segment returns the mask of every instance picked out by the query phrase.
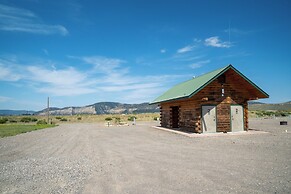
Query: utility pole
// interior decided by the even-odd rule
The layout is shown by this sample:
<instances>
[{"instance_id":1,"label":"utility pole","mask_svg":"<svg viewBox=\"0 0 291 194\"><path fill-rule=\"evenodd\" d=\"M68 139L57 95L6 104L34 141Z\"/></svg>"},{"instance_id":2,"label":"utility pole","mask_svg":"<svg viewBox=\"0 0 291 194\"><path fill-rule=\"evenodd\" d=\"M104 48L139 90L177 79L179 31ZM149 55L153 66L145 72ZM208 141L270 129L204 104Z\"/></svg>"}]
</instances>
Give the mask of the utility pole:
<instances>
[{"instance_id":1,"label":"utility pole","mask_svg":"<svg viewBox=\"0 0 291 194\"><path fill-rule=\"evenodd\" d=\"M50 110L49 105L49 96L47 99L47 124L49 124L49 115L50 117L49 108Z\"/></svg>"}]
</instances>

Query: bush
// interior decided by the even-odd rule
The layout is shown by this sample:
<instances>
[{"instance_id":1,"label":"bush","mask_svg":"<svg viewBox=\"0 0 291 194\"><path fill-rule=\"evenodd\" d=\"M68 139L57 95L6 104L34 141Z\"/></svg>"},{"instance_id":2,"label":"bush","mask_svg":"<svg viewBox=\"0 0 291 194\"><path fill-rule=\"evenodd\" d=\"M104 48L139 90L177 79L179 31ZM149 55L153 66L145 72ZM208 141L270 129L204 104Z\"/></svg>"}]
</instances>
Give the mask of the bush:
<instances>
[{"instance_id":1,"label":"bush","mask_svg":"<svg viewBox=\"0 0 291 194\"><path fill-rule=\"evenodd\" d=\"M37 125L43 125L48 123L44 120L39 120L37 123Z\"/></svg>"},{"instance_id":2,"label":"bush","mask_svg":"<svg viewBox=\"0 0 291 194\"><path fill-rule=\"evenodd\" d=\"M111 117L107 117L106 119L105 117L105 121L111 121L113 119Z\"/></svg>"},{"instance_id":3,"label":"bush","mask_svg":"<svg viewBox=\"0 0 291 194\"><path fill-rule=\"evenodd\" d=\"M121 118L119 117L115 117L115 123L118 123L119 124L121 120Z\"/></svg>"},{"instance_id":4,"label":"bush","mask_svg":"<svg viewBox=\"0 0 291 194\"><path fill-rule=\"evenodd\" d=\"M0 124L4 124L9 120L7 118L0 118Z\"/></svg>"},{"instance_id":5,"label":"bush","mask_svg":"<svg viewBox=\"0 0 291 194\"><path fill-rule=\"evenodd\" d=\"M130 116L129 118L128 116L128 121L135 121L133 120L138 118L136 116Z\"/></svg>"},{"instance_id":6,"label":"bush","mask_svg":"<svg viewBox=\"0 0 291 194\"><path fill-rule=\"evenodd\" d=\"M82 120L82 117L78 117L77 120Z\"/></svg>"},{"instance_id":7,"label":"bush","mask_svg":"<svg viewBox=\"0 0 291 194\"><path fill-rule=\"evenodd\" d=\"M289 115L290 114L286 111L277 111L276 113L275 111L275 116L280 117L285 117Z\"/></svg>"},{"instance_id":8,"label":"bush","mask_svg":"<svg viewBox=\"0 0 291 194\"><path fill-rule=\"evenodd\" d=\"M58 120L62 119L62 117L58 116L56 117L54 117Z\"/></svg>"},{"instance_id":9,"label":"bush","mask_svg":"<svg viewBox=\"0 0 291 194\"><path fill-rule=\"evenodd\" d=\"M20 122L24 122L27 123L32 121L32 118L28 117L25 117L21 118Z\"/></svg>"},{"instance_id":10,"label":"bush","mask_svg":"<svg viewBox=\"0 0 291 194\"><path fill-rule=\"evenodd\" d=\"M12 120L14 119L8 121L11 123L17 123L17 120Z\"/></svg>"},{"instance_id":11,"label":"bush","mask_svg":"<svg viewBox=\"0 0 291 194\"><path fill-rule=\"evenodd\" d=\"M35 118L31 118L31 121L34 122L38 121L39 120Z\"/></svg>"},{"instance_id":12,"label":"bush","mask_svg":"<svg viewBox=\"0 0 291 194\"><path fill-rule=\"evenodd\" d=\"M67 121L67 119L65 118L61 118L60 121Z\"/></svg>"},{"instance_id":13,"label":"bush","mask_svg":"<svg viewBox=\"0 0 291 194\"><path fill-rule=\"evenodd\" d=\"M152 118L156 121L158 121L160 119L157 117Z\"/></svg>"}]
</instances>

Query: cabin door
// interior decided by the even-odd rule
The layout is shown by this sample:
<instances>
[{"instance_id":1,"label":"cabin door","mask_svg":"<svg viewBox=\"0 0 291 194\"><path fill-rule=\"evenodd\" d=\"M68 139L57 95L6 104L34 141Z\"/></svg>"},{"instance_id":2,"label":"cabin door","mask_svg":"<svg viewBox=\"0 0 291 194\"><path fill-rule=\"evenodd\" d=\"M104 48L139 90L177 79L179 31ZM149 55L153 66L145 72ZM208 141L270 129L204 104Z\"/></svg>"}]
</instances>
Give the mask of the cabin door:
<instances>
[{"instance_id":1,"label":"cabin door","mask_svg":"<svg viewBox=\"0 0 291 194\"><path fill-rule=\"evenodd\" d=\"M243 113L243 107L239 105L231 105L231 128L232 132L235 132L244 131Z\"/></svg>"},{"instance_id":2,"label":"cabin door","mask_svg":"<svg viewBox=\"0 0 291 194\"><path fill-rule=\"evenodd\" d=\"M208 105L206 106L202 106L202 128L204 133L211 133L216 132L216 106Z\"/></svg>"},{"instance_id":3,"label":"cabin door","mask_svg":"<svg viewBox=\"0 0 291 194\"><path fill-rule=\"evenodd\" d=\"M172 108L172 128L179 128L179 107L177 106L173 107Z\"/></svg>"}]
</instances>

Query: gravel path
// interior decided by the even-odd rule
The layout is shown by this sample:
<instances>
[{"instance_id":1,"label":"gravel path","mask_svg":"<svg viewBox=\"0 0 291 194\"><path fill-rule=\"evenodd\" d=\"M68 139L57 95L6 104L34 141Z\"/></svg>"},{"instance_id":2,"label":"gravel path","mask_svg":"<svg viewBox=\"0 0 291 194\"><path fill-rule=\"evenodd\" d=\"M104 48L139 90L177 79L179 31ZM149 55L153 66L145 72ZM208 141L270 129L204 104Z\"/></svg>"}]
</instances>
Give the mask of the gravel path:
<instances>
[{"instance_id":1,"label":"gravel path","mask_svg":"<svg viewBox=\"0 0 291 194\"><path fill-rule=\"evenodd\" d=\"M291 162L290 119L287 126L278 126L278 120L253 120L250 124L250 128L261 129L265 128L269 133L256 135L197 138L191 138L151 128L156 123L146 123L135 126L111 127L105 127L99 124L67 124L56 127L0 139L0 193L168 193L263 193L291 193L291 173L290 166Z\"/></svg>"}]
</instances>

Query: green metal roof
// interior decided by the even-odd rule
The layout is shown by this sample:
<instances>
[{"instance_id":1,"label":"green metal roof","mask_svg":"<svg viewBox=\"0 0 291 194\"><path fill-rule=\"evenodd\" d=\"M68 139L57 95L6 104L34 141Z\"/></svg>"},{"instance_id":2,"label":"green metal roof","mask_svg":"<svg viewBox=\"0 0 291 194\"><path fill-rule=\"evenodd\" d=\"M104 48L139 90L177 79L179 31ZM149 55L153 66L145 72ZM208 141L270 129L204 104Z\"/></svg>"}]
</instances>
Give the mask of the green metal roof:
<instances>
[{"instance_id":1,"label":"green metal roof","mask_svg":"<svg viewBox=\"0 0 291 194\"><path fill-rule=\"evenodd\" d=\"M208 73L197 77L179 84L170 89L150 103L150 104L154 104L173 100L177 100L183 98L190 98L210 83L229 69L231 68L232 69L240 75L251 84L259 90L268 98L268 94L266 93L257 86L241 73L237 70L231 65L229 65L224 67Z\"/></svg>"}]
</instances>

